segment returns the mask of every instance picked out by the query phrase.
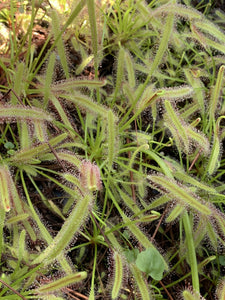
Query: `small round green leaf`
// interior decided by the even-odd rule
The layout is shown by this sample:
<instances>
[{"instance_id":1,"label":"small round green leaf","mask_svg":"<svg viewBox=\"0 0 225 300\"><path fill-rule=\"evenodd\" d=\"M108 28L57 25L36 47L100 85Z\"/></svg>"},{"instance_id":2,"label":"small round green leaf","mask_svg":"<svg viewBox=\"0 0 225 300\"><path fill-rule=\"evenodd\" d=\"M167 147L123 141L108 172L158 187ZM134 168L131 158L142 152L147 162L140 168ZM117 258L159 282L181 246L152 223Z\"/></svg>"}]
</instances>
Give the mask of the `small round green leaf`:
<instances>
[{"instance_id":1,"label":"small round green leaf","mask_svg":"<svg viewBox=\"0 0 225 300\"><path fill-rule=\"evenodd\" d=\"M225 256L221 256L223 255L219 256L219 262L221 266L225 266Z\"/></svg>"},{"instance_id":2,"label":"small round green leaf","mask_svg":"<svg viewBox=\"0 0 225 300\"><path fill-rule=\"evenodd\" d=\"M4 145L4 147L8 150L13 149L15 147L13 143L11 142L6 142Z\"/></svg>"},{"instance_id":3,"label":"small round green leaf","mask_svg":"<svg viewBox=\"0 0 225 300\"><path fill-rule=\"evenodd\" d=\"M150 248L148 249L147 249L138 254L136 262L137 267L151 277L156 280L161 280L163 276L164 268L165 270L165 265L162 257L160 253L154 248Z\"/></svg>"},{"instance_id":4,"label":"small round green leaf","mask_svg":"<svg viewBox=\"0 0 225 300\"><path fill-rule=\"evenodd\" d=\"M129 263L134 263L139 253L139 250L136 248L131 250L126 250L125 253L124 252L126 258Z\"/></svg>"}]
</instances>

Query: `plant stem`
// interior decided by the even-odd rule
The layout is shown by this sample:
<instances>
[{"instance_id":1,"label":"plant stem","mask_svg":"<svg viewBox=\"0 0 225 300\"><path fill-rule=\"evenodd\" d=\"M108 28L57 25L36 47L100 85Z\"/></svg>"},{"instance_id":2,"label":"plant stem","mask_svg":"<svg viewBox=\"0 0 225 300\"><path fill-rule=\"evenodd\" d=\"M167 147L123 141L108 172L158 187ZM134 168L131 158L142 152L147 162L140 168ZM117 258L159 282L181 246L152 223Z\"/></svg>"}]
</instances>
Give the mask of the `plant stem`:
<instances>
[{"instance_id":1,"label":"plant stem","mask_svg":"<svg viewBox=\"0 0 225 300\"><path fill-rule=\"evenodd\" d=\"M90 292L89 299L90 300L94 299L94 295L95 281L95 276L97 261L97 244L95 244L94 253L93 268L92 275L91 284L91 288Z\"/></svg>"},{"instance_id":2,"label":"plant stem","mask_svg":"<svg viewBox=\"0 0 225 300\"><path fill-rule=\"evenodd\" d=\"M193 232L192 230L190 221L189 216L187 212L185 212L183 217L183 221L186 237L187 244L188 250L188 256L191 269L192 281L193 288L196 292L200 292L199 285L198 268L196 255L194 242L193 237Z\"/></svg>"}]
</instances>

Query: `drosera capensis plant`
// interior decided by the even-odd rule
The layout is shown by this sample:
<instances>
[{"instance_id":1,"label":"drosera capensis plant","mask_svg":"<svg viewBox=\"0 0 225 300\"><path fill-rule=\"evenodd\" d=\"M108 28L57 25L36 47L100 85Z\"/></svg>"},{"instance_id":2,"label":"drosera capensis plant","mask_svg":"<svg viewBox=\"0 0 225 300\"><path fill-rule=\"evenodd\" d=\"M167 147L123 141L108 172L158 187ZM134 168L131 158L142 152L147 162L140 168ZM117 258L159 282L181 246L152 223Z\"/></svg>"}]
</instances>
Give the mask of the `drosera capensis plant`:
<instances>
[{"instance_id":1,"label":"drosera capensis plant","mask_svg":"<svg viewBox=\"0 0 225 300\"><path fill-rule=\"evenodd\" d=\"M177 299L178 293L180 299L224 299L224 251L225 247L224 182L224 97L225 33L219 25L224 15L204 4L192 7L192 1L146 1L124 0L107 1L81 0L71 6L70 1L27 2L26 4L4 1L4 11L0 13L0 21L9 34L5 36L0 61L0 236L0 299ZM220 20L213 21L216 14ZM21 12L28 18L21 18Z\"/></svg>"}]
</instances>

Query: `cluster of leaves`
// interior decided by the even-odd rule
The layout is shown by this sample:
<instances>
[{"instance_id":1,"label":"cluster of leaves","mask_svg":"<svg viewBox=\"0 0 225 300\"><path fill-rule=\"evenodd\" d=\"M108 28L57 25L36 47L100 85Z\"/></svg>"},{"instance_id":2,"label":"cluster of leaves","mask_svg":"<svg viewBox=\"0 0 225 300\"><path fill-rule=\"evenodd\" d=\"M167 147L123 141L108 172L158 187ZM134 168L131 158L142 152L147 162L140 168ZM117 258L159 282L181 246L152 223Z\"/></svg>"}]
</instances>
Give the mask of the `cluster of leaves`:
<instances>
[{"instance_id":1,"label":"cluster of leaves","mask_svg":"<svg viewBox=\"0 0 225 300\"><path fill-rule=\"evenodd\" d=\"M190 280L190 286L180 291L179 299L203 299L212 294L220 300L225 298L225 286L222 271L225 242L224 189L224 109L225 33L199 11L175 1L151 1L117 0L112 3L96 4L94 0L81 0L70 9L64 14L54 8L53 1L26 4L23 8L30 21L24 27L16 6L13 1L5 2L5 10L0 19L11 20L3 24L9 29L9 39L5 39L5 52L0 61L1 74L0 131L0 240L1 278L0 299L63 299L79 297L79 293L86 293L83 298L107 297L113 299L129 297L135 299L165 299L166 295L171 299L184 280ZM46 19L49 24L48 33L40 49L34 39L34 27L39 19ZM68 38L74 53L79 53L81 58L78 66L72 68L67 45ZM42 187L44 181L46 186L60 191L60 200L49 197L48 189ZM54 234L55 223L47 224L45 218L49 214L61 222ZM102 78L100 69L113 61L113 69ZM207 292L200 283L200 277L212 283ZM177 236L176 241L169 237L166 229L169 225ZM62 81L58 81L58 67ZM220 19L225 17L220 11Z\"/></svg>"}]
</instances>

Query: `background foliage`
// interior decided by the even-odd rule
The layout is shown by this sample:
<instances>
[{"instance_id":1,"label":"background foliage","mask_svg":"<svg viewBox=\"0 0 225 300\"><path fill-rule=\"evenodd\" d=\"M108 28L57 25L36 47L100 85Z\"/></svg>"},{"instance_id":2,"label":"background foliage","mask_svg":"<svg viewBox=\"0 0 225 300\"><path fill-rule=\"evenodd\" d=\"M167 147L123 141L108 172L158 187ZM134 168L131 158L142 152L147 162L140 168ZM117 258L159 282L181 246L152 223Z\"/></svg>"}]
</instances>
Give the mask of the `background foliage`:
<instances>
[{"instance_id":1,"label":"background foliage","mask_svg":"<svg viewBox=\"0 0 225 300\"><path fill-rule=\"evenodd\" d=\"M1 134L0 143L0 299L203 299L224 299L224 250L225 242L224 189L224 94L225 46L224 22L223 1L144 1L140 0L92 1L41 1L3 1L0 5L0 38L1 42L0 75L0 130Z\"/></svg>"}]
</instances>

